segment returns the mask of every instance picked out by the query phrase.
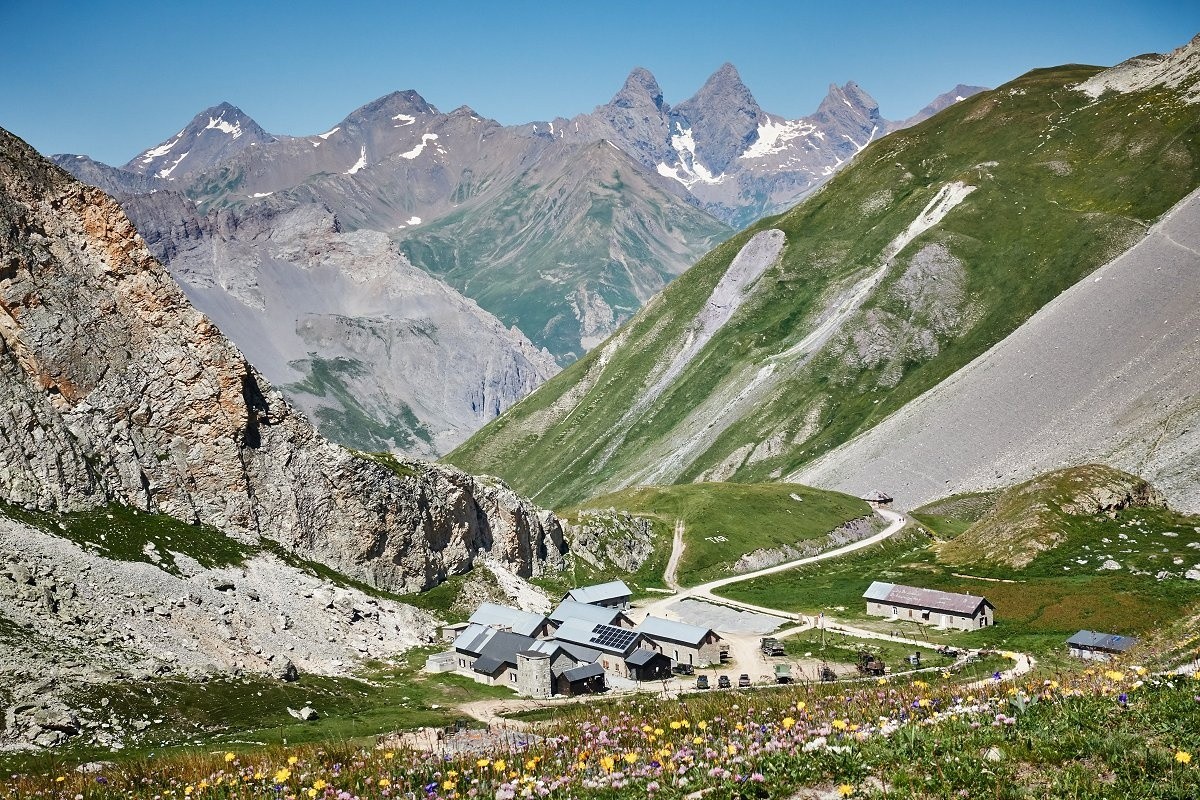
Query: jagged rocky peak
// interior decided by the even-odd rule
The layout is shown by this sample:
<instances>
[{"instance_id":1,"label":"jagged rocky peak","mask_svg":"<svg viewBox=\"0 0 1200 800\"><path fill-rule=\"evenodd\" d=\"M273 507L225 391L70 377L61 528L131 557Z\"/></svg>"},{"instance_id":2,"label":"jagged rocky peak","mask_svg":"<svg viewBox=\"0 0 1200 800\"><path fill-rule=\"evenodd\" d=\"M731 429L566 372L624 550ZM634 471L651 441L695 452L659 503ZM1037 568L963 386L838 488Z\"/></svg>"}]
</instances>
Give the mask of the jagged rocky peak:
<instances>
[{"instance_id":1,"label":"jagged rocky peak","mask_svg":"<svg viewBox=\"0 0 1200 800\"><path fill-rule=\"evenodd\" d=\"M656 112L666 113L669 109L664 100L662 91L654 75L647 69L640 67L635 67L630 73L621 89L610 102L610 106L629 109L644 108L653 108Z\"/></svg>"},{"instance_id":2,"label":"jagged rocky peak","mask_svg":"<svg viewBox=\"0 0 1200 800\"><path fill-rule=\"evenodd\" d=\"M16 505L50 511L76 511L117 503L212 527L250 542L262 536L351 576L394 591L420 590L470 568L480 553L489 553L525 576L559 565L564 547L559 521L495 482L436 465L357 455L325 440L294 410L208 318L199 313L149 250L117 203L96 188L82 185L7 131L0 130L0 299L9 320L0 331L0 451L0 499Z\"/></svg>"},{"instance_id":3,"label":"jagged rocky peak","mask_svg":"<svg viewBox=\"0 0 1200 800\"><path fill-rule=\"evenodd\" d=\"M268 142L275 139L240 109L226 101L198 113L179 133L142 153L124 165L123 170L169 181L176 181L209 168L251 146Z\"/></svg>"},{"instance_id":4,"label":"jagged rocky peak","mask_svg":"<svg viewBox=\"0 0 1200 800\"><path fill-rule=\"evenodd\" d=\"M438 109L429 103L416 91L411 90L395 91L368 103L355 110L345 120L343 124L407 121L406 119L420 115L439 114Z\"/></svg>"},{"instance_id":5,"label":"jagged rocky peak","mask_svg":"<svg viewBox=\"0 0 1200 800\"><path fill-rule=\"evenodd\" d=\"M855 82L851 81L841 86L831 83L826 97L822 101L817 112L817 116L838 117L849 113L870 118L879 118L879 105L875 99Z\"/></svg>"},{"instance_id":6,"label":"jagged rocky peak","mask_svg":"<svg viewBox=\"0 0 1200 800\"><path fill-rule=\"evenodd\" d=\"M765 116L752 94L742 81L737 69L730 63L725 63L710 77L696 94L676 107L672 115L676 133L686 136L688 130L694 144L695 160L704 165L712 175L718 175L756 139L758 126Z\"/></svg>"}]
</instances>

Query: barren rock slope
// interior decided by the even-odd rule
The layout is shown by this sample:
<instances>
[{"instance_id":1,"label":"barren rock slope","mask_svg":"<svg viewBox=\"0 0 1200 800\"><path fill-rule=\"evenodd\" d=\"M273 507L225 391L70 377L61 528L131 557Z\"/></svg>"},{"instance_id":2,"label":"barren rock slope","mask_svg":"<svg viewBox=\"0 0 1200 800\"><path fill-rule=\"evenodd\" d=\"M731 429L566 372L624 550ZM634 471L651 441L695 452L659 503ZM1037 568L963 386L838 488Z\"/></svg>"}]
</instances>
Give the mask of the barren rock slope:
<instances>
[{"instance_id":1,"label":"barren rock slope","mask_svg":"<svg viewBox=\"0 0 1200 800\"><path fill-rule=\"evenodd\" d=\"M372 461L327 442L272 388L208 319L198 313L148 250L116 203L98 190L81 185L7 132L0 131L0 426L0 500L46 510L69 511L119 503L209 525L252 542L263 536L355 577L395 591L415 591L468 568L478 553L488 550L526 576L558 558L562 544L559 523L503 487L446 468Z\"/></svg>"},{"instance_id":2,"label":"barren rock slope","mask_svg":"<svg viewBox=\"0 0 1200 800\"><path fill-rule=\"evenodd\" d=\"M1138 475L1160 487L1173 507L1195 514L1200 505L1200 315L1200 193L1193 193L1168 213L1129 251L1069 289L992 349L873 429L789 477L796 481L858 494L877 487L894 495L900 507L911 508L945 495L1015 483L1060 466L1100 461Z\"/></svg>"}]
</instances>

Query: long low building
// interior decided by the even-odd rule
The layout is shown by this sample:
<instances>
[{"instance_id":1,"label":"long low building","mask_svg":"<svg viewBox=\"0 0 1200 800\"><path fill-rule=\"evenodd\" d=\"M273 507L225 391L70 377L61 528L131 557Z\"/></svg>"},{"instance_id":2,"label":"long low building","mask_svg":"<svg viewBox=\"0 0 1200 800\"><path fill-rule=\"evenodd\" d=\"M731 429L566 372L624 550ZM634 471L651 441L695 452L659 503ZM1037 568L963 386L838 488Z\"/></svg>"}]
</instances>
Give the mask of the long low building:
<instances>
[{"instance_id":1,"label":"long low building","mask_svg":"<svg viewBox=\"0 0 1200 800\"><path fill-rule=\"evenodd\" d=\"M994 606L984 597L876 581L864 593L867 614L963 630L973 630L994 624Z\"/></svg>"},{"instance_id":2,"label":"long low building","mask_svg":"<svg viewBox=\"0 0 1200 800\"><path fill-rule=\"evenodd\" d=\"M674 663L703 667L723 662L729 649L722 642L722 638L711 629L649 615L635 630L642 634L655 650L670 657Z\"/></svg>"}]
</instances>

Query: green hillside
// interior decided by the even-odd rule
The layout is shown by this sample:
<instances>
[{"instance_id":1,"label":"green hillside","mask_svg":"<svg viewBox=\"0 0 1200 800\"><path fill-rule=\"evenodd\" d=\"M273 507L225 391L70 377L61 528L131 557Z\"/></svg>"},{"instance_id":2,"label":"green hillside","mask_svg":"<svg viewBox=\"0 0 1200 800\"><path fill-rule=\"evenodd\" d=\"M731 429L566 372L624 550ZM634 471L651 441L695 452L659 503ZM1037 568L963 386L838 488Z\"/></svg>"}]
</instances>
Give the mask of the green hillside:
<instances>
[{"instance_id":1,"label":"green hillside","mask_svg":"<svg viewBox=\"0 0 1200 800\"><path fill-rule=\"evenodd\" d=\"M566 505L632 484L686 482L697 478L754 482L778 479L872 425L991 347L1057 295L1136 241L1150 223L1200 183L1200 106L1186 104L1170 89L1107 95L1096 102L1070 87L1098 71L1094 67L1068 66L1032 72L1002 87L964 100L924 123L874 143L818 193L783 216L762 221L712 251L650 302L605 345L595 349L454 451L447 460L470 471L495 473L546 506ZM656 384L698 327L696 318L741 247L757 232L772 228L784 231L787 243L779 260L738 295L742 306L669 381ZM893 254L887 248L954 187L970 192L941 219ZM810 347L795 347L830 317L840 321ZM859 305L850 297L856 285L865 292ZM877 286L867 279L886 264Z\"/></svg>"},{"instance_id":2,"label":"green hillside","mask_svg":"<svg viewBox=\"0 0 1200 800\"><path fill-rule=\"evenodd\" d=\"M710 247L733 232L727 226L657 186L629 158L604 141L563 153L553 150L510 184L464 201L462 207L410 233L401 244L413 263L438 275L506 323L520 328L533 342L550 350L563 363L569 363L602 338Z\"/></svg>"},{"instance_id":3,"label":"green hillside","mask_svg":"<svg viewBox=\"0 0 1200 800\"><path fill-rule=\"evenodd\" d=\"M988 498L981 512L980 495L960 496L933 503L911 514L922 525L886 542L851 555L720 589L718 593L734 599L812 613L821 611L860 623L895 628L895 624L866 616L861 596L874 579L986 596L996 607L996 627L965 633L936 634L922 626L906 632L979 646L990 644L1053 656L1061 653L1063 640L1081 628L1139 636L1170 628L1200 611L1200 581L1186 579L1186 572L1200 566L1200 517L1173 512L1139 478L1095 465L1052 472Z\"/></svg>"},{"instance_id":4,"label":"green hillside","mask_svg":"<svg viewBox=\"0 0 1200 800\"><path fill-rule=\"evenodd\" d=\"M706 483L674 486L641 487L598 497L582 506L564 511L563 517L573 523L590 510L614 509L650 520L654 536L654 556L648 560L656 566L659 578L670 554L676 523L683 523L684 549L678 567L678 581L684 587L731 574L740 557L757 551L808 545L817 548L833 530L852 520L872 517L871 508L863 501L846 495L795 484L754 484Z\"/></svg>"}]
</instances>

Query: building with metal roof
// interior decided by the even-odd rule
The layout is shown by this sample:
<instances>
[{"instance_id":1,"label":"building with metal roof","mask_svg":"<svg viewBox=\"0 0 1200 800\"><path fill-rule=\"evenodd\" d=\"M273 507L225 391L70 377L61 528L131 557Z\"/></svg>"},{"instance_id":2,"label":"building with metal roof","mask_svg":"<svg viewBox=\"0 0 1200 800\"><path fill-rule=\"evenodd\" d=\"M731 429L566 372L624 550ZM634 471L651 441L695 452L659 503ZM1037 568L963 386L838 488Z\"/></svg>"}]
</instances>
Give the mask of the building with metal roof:
<instances>
[{"instance_id":1,"label":"building with metal roof","mask_svg":"<svg viewBox=\"0 0 1200 800\"><path fill-rule=\"evenodd\" d=\"M1068 653L1073 657L1089 660L1104 661L1110 660L1114 656L1123 654L1137 644L1138 640L1134 637L1096 632L1087 630L1080 630L1067 640Z\"/></svg>"},{"instance_id":2,"label":"building with metal roof","mask_svg":"<svg viewBox=\"0 0 1200 800\"><path fill-rule=\"evenodd\" d=\"M479 655L471 665L471 669L476 675L476 680L494 685L511 685L515 690L517 682L518 653L528 650L535 640L531 637L506 631L492 629L493 633L484 645Z\"/></svg>"},{"instance_id":3,"label":"building with metal roof","mask_svg":"<svg viewBox=\"0 0 1200 800\"><path fill-rule=\"evenodd\" d=\"M613 580L605 583L577 588L567 592L563 599L569 599L581 603L591 604L624 610L628 610L632 593L628 586L621 580Z\"/></svg>"},{"instance_id":4,"label":"building with metal roof","mask_svg":"<svg viewBox=\"0 0 1200 800\"><path fill-rule=\"evenodd\" d=\"M468 620L472 623L481 624L535 638L549 634L547 618L542 615L491 602L483 602Z\"/></svg>"},{"instance_id":5,"label":"building with metal roof","mask_svg":"<svg viewBox=\"0 0 1200 800\"><path fill-rule=\"evenodd\" d=\"M579 602L571 599L565 599L549 614L549 619L558 625L569 619L581 619L593 622L614 625L619 627L634 628L634 623L621 609Z\"/></svg>"},{"instance_id":6,"label":"building with metal roof","mask_svg":"<svg viewBox=\"0 0 1200 800\"><path fill-rule=\"evenodd\" d=\"M994 606L983 597L878 581L874 581L864 594L869 615L887 617L897 620L908 620L940 627L972 630L994 624Z\"/></svg>"},{"instance_id":7,"label":"building with metal roof","mask_svg":"<svg viewBox=\"0 0 1200 800\"><path fill-rule=\"evenodd\" d=\"M683 663L695 666L706 666L724 661L723 654L729 652L721 637L711 629L648 615L636 628L656 651L667 655L676 663Z\"/></svg>"},{"instance_id":8,"label":"building with metal roof","mask_svg":"<svg viewBox=\"0 0 1200 800\"><path fill-rule=\"evenodd\" d=\"M568 619L557 629L554 639L572 643L614 655L625 656L639 645L641 636L637 631L610 625L578 619Z\"/></svg>"}]
</instances>

